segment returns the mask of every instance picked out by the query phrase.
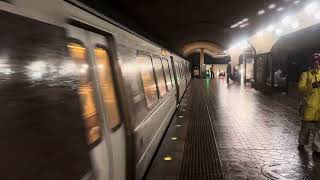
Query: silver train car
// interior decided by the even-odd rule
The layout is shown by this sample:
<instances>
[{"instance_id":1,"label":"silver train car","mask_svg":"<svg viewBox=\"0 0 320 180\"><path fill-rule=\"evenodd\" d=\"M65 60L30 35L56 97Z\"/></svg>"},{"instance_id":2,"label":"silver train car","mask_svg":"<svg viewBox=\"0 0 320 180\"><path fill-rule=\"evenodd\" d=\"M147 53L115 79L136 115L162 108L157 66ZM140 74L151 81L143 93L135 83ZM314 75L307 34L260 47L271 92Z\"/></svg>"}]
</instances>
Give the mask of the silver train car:
<instances>
[{"instance_id":1,"label":"silver train car","mask_svg":"<svg viewBox=\"0 0 320 180\"><path fill-rule=\"evenodd\" d=\"M52 0L48 1L38 0L0 0L0 90L1 144L0 153L2 158L0 179L11 180L115 180L142 179L173 115L191 79L191 64L179 56L151 42L75 0Z\"/></svg>"}]
</instances>

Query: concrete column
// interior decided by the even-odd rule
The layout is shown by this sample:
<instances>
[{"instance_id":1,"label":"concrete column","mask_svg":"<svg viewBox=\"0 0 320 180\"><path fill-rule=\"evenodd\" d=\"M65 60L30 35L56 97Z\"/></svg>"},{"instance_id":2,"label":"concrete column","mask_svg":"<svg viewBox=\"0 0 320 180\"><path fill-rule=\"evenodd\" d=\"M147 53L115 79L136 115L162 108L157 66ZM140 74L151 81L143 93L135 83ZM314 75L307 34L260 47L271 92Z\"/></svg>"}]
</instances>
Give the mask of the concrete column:
<instances>
[{"instance_id":1,"label":"concrete column","mask_svg":"<svg viewBox=\"0 0 320 180\"><path fill-rule=\"evenodd\" d=\"M205 74L206 68L205 67L204 60L205 54L204 53L204 49L201 49L200 54L200 77L202 78L206 78L202 75Z\"/></svg>"}]
</instances>

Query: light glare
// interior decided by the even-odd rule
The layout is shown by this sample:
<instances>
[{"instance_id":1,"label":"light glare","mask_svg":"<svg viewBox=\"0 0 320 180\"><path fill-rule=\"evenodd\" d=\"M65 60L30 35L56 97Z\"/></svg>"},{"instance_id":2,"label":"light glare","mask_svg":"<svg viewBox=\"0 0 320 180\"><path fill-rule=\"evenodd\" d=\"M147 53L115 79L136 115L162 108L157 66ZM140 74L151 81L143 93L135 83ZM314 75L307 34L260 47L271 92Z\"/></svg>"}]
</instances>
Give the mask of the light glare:
<instances>
[{"instance_id":1,"label":"light glare","mask_svg":"<svg viewBox=\"0 0 320 180\"><path fill-rule=\"evenodd\" d=\"M293 4L298 4L302 1L299 0L297 0L293 2L295 3Z\"/></svg>"},{"instance_id":2,"label":"light glare","mask_svg":"<svg viewBox=\"0 0 320 180\"><path fill-rule=\"evenodd\" d=\"M283 18L281 22L283 23L281 24L288 25L290 23L291 23L292 20L290 16L287 16Z\"/></svg>"},{"instance_id":3,"label":"light glare","mask_svg":"<svg viewBox=\"0 0 320 180\"><path fill-rule=\"evenodd\" d=\"M229 27L232 29L235 28L239 25L237 24L235 24Z\"/></svg>"},{"instance_id":4,"label":"light glare","mask_svg":"<svg viewBox=\"0 0 320 180\"><path fill-rule=\"evenodd\" d=\"M313 2L309 4L305 7L304 11L305 9L305 11L308 15L312 15L315 14L318 8L319 4L315 2Z\"/></svg>"},{"instance_id":5,"label":"light glare","mask_svg":"<svg viewBox=\"0 0 320 180\"><path fill-rule=\"evenodd\" d=\"M276 29L276 35L281 36L283 34L283 30L281 29Z\"/></svg>"},{"instance_id":6,"label":"light glare","mask_svg":"<svg viewBox=\"0 0 320 180\"><path fill-rule=\"evenodd\" d=\"M249 23L245 23L245 24L240 25L240 28L243 28L249 25Z\"/></svg>"},{"instance_id":7,"label":"light glare","mask_svg":"<svg viewBox=\"0 0 320 180\"><path fill-rule=\"evenodd\" d=\"M291 28L297 29L299 26L299 22L295 21L296 22L293 22L291 26L293 27Z\"/></svg>"},{"instance_id":8,"label":"light glare","mask_svg":"<svg viewBox=\"0 0 320 180\"><path fill-rule=\"evenodd\" d=\"M276 4L270 4L268 8L271 9L272 9L276 8Z\"/></svg>"},{"instance_id":9,"label":"light glare","mask_svg":"<svg viewBox=\"0 0 320 180\"><path fill-rule=\"evenodd\" d=\"M285 9L282 7L280 7L276 10L279 12L283 11Z\"/></svg>"},{"instance_id":10,"label":"light glare","mask_svg":"<svg viewBox=\"0 0 320 180\"><path fill-rule=\"evenodd\" d=\"M265 10L260 10L259 12L258 10L258 15L263 15L265 12Z\"/></svg>"},{"instance_id":11,"label":"light glare","mask_svg":"<svg viewBox=\"0 0 320 180\"><path fill-rule=\"evenodd\" d=\"M241 21L243 23L248 21L250 19L246 18Z\"/></svg>"},{"instance_id":12,"label":"light glare","mask_svg":"<svg viewBox=\"0 0 320 180\"><path fill-rule=\"evenodd\" d=\"M267 27L267 31L270 32L274 31L275 27L273 25L270 25Z\"/></svg>"},{"instance_id":13,"label":"light glare","mask_svg":"<svg viewBox=\"0 0 320 180\"><path fill-rule=\"evenodd\" d=\"M257 37L261 38L262 37L264 32L263 31L259 31L258 33L257 31Z\"/></svg>"}]
</instances>

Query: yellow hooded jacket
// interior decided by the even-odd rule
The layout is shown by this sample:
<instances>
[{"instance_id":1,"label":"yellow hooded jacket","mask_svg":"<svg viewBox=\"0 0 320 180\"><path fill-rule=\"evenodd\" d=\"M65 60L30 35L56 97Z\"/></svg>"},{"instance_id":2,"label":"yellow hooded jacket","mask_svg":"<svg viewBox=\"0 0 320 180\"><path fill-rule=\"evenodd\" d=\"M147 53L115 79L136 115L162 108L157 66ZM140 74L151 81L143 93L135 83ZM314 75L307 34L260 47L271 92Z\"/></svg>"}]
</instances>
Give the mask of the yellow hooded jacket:
<instances>
[{"instance_id":1,"label":"yellow hooded jacket","mask_svg":"<svg viewBox=\"0 0 320 180\"><path fill-rule=\"evenodd\" d=\"M320 88L314 88L312 87L312 83L319 81L320 81L320 70L313 72L311 70L304 72L301 74L298 86L299 90L304 93L304 98L305 102L304 103L304 107L303 120L306 121L320 121Z\"/></svg>"}]
</instances>

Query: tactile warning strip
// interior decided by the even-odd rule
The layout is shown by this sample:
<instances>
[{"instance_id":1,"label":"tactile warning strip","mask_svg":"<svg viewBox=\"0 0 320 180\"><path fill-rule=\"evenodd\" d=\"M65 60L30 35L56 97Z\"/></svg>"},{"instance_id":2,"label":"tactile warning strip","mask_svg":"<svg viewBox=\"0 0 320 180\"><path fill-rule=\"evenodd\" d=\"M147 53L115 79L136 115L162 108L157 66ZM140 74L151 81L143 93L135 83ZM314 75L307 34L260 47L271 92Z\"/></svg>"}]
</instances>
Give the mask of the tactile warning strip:
<instances>
[{"instance_id":1,"label":"tactile warning strip","mask_svg":"<svg viewBox=\"0 0 320 180\"><path fill-rule=\"evenodd\" d=\"M223 179L223 175L221 165L218 154L215 138L205 97L203 95L203 88L196 87L192 84L193 97L192 98L192 109L191 118L189 122L187 132L184 152L182 162L180 176L180 180L216 180Z\"/></svg>"}]
</instances>

